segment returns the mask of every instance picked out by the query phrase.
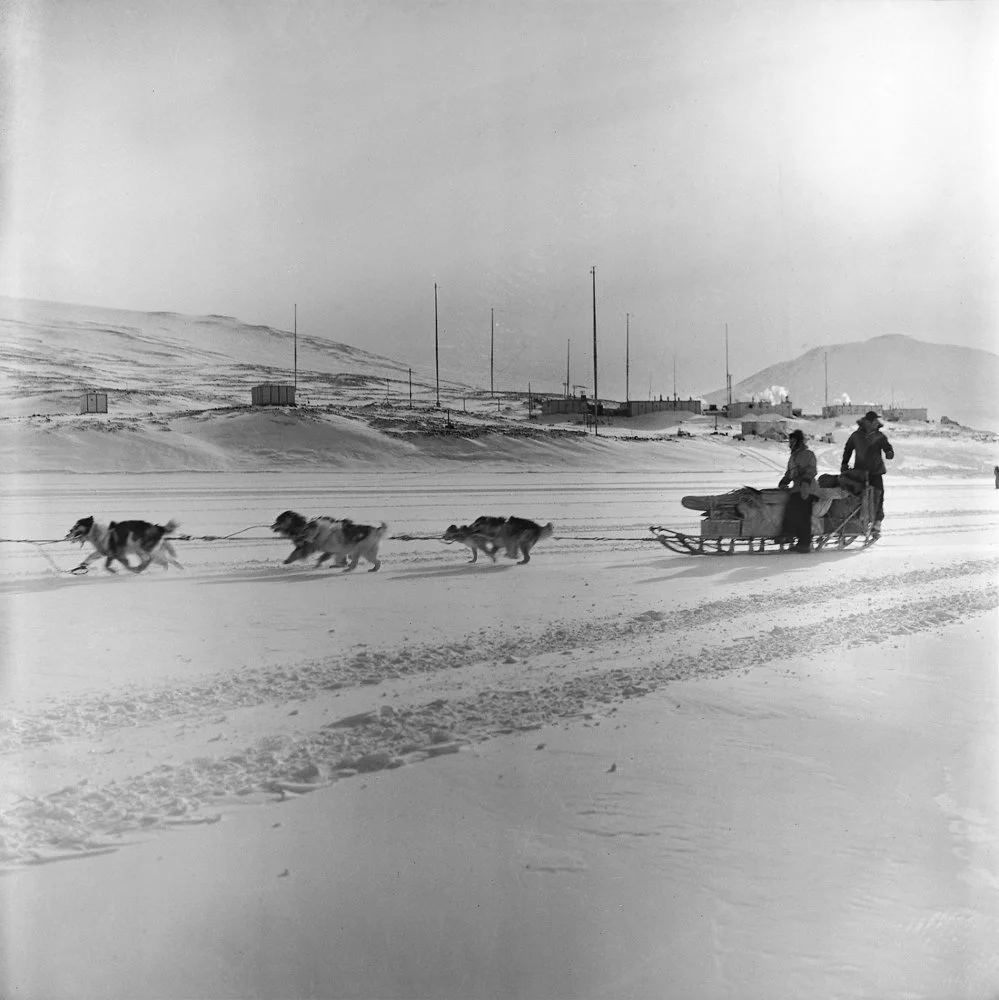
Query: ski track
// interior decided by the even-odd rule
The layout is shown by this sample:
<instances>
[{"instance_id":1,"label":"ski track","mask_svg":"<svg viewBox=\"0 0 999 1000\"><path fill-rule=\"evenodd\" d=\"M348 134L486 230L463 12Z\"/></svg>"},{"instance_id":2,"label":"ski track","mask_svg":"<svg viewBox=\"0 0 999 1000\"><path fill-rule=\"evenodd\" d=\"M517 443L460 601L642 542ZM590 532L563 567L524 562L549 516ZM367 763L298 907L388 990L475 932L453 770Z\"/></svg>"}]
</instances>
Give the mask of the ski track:
<instances>
[{"instance_id":1,"label":"ski track","mask_svg":"<svg viewBox=\"0 0 999 1000\"><path fill-rule=\"evenodd\" d=\"M409 682L408 701L387 702L301 734L276 733L224 756L198 756L95 785L86 778L44 795L9 795L0 814L0 866L8 868L115 849L133 831L216 821L225 807L303 793L355 775L411 764L504 734L612 714L623 700L649 694L679 679L717 675L779 661L810 661L816 653L882 642L968 620L999 606L998 560L992 557L882 576L852 577L845 597L841 584L815 584L734 596L667 611L554 622L532 633L511 638L507 629L480 630L451 644L364 650L328 660L233 672L183 686L141 687L65 700L34 712L0 715L0 752L8 757L73 741L94 740L97 748L116 731L171 721L225 720L217 714L268 705L295 703L369 687L371 703L386 696L385 682ZM419 701L419 682L445 676L450 696ZM645 644L635 666L625 670L612 665L622 647ZM759 616L794 623L758 633ZM743 628L754 634L729 638Z\"/></svg>"}]
</instances>

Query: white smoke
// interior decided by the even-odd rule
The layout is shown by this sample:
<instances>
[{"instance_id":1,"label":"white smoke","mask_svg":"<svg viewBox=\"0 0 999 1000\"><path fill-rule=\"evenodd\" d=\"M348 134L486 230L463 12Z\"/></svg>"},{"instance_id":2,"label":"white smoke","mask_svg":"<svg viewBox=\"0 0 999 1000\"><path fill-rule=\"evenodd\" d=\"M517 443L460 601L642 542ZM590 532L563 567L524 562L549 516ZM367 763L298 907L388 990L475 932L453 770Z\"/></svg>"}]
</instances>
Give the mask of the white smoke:
<instances>
[{"instance_id":1,"label":"white smoke","mask_svg":"<svg viewBox=\"0 0 999 1000\"><path fill-rule=\"evenodd\" d=\"M757 398L761 402L769 403L772 405L777 405L786 401L789 397L789 393L788 389L782 386L774 385L758 394Z\"/></svg>"},{"instance_id":2,"label":"white smoke","mask_svg":"<svg viewBox=\"0 0 999 1000\"><path fill-rule=\"evenodd\" d=\"M836 398L835 403L837 405L850 405L851 401L849 395L843 392L839 397Z\"/></svg>"}]
</instances>

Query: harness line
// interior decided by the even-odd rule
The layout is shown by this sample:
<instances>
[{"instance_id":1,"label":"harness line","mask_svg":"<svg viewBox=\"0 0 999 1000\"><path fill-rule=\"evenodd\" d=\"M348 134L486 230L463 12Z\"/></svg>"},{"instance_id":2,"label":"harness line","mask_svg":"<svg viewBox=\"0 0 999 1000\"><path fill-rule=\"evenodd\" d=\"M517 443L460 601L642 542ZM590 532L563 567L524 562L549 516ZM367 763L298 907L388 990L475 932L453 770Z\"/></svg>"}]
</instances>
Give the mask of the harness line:
<instances>
[{"instance_id":1,"label":"harness line","mask_svg":"<svg viewBox=\"0 0 999 1000\"><path fill-rule=\"evenodd\" d=\"M70 569L62 569L44 549L43 545L66 541L66 539L16 539L0 538L0 543L34 545L58 574L67 573L73 575L86 575L89 568L82 564ZM173 541L202 541L211 542L228 540L256 528L270 528L265 524L252 525L223 536L211 535L196 536L192 535L175 535L169 536ZM609 536L552 536L557 540L592 541L618 541L625 542L658 543L658 539ZM402 541L442 541L441 535L419 535L402 534L389 536L389 540Z\"/></svg>"}]
</instances>

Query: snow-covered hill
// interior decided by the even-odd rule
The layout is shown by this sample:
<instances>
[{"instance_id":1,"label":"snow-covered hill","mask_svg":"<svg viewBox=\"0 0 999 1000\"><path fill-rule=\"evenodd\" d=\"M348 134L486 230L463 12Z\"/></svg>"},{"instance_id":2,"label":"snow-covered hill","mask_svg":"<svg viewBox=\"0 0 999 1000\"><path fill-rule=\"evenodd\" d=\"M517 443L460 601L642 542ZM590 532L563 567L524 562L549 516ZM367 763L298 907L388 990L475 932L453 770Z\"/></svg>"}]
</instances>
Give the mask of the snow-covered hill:
<instances>
[{"instance_id":1,"label":"snow-covered hill","mask_svg":"<svg viewBox=\"0 0 999 1000\"><path fill-rule=\"evenodd\" d=\"M143 313L0 297L0 415L76 413L80 396L87 389L111 392L115 412L129 413L248 404L251 386L263 382L292 382L295 369L295 333L247 323L226 315L188 316L170 312ZM398 398L409 391L410 368L404 363L324 338L300 333L297 338L298 389L303 400L322 403L336 402L359 388ZM412 369L414 392L427 392L434 384L434 372ZM468 388L450 381L441 386L453 396Z\"/></svg>"}]
</instances>

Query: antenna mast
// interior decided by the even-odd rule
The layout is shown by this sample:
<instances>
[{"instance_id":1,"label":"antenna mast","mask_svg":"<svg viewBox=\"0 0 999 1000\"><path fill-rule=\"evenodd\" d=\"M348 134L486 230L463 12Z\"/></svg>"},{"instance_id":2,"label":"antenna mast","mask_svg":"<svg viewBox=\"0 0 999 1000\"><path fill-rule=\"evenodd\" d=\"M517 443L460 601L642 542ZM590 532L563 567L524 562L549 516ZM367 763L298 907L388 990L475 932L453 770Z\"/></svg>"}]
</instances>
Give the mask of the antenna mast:
<instances>
[{"instance_id":1,"label":"antenna mast","mask_svg":"<svg viewBox=\"0 0 999 1000\"><path fill-rule=\"evenodd\" d=\"M294 305L294 386L297 392L297 302Z\"/></svg>"},{"instance_id":2,"label":"antenna mast","mask_svg":"<svg viewBox=\"0 0 999 1000\"><path fill-rule=\"evenodd\" d=\"M566 374L566 398L568 398L570 394L570 358L571 340L567 337L567 351Z\"/></svg>"},{"instance_id":3,"label":"antenna mast","mask_svg":"<svg viewBox=\"0 0 999 1000\"><path fill-rule=\"evenodd\" d=\"M597 364L597 332L596 309L595 284L595 265L591 269L592 280L593 316L593 356L594 378L594 426L595 436L598 436L598 405Z\"/></svg>"},{"instance_id":4,"label":"antenna mast","mask_svg":"<svg viewBox=\"0 0 999 1000\"><path fill-rule=\"evenodd\" d=\"M726 378L727 400L729 406L732 406L732 386L731 375L729 371L729 348L728 325L726 322L725 327L725 346L726 368Z\"/></svg>"},{"instance_id":5,"label":"antenna mast","mask_svg":"<svg viewBox=\"0 0 999 1000\"><path fill-rule=\"evenodd\" d=\"M494 394L494 312L494 308L491 308L491 332L490 355L490 393L492 397Z\"/></svg>"},{"instance_id":6,"label":"antenna mast","mask_svg":"<svg viewBox=\"0 0 999 1000\"><path fill-rule=\"evenodd\" d=\"M630 401L629 381L630 361L630 313L626 313L626 402Z\"/></svg>"},{"instance_id":7,"label":"antenna mast","mask_svg":"<svg viewBox=\"0 0 999 1000\"><path fill-rule=\"evenodd\" d=\"M824 397L825 401L825 406L828 407L828 356L827 352L824 352L825 378L825 393Z\"/></svg>"},{"instance_id":8,"label":"antenna mast","mask_svg":"<svg viewBox=\"0 0 999 1000\"><path fill-rule=\"evenodd\" d=\"M435 355L436 377L436 407L440 409L439 371L439 347L438 324L438 301L437 284L435 281L434 285L435 307Z\"/></svg>"}]
</instances>

